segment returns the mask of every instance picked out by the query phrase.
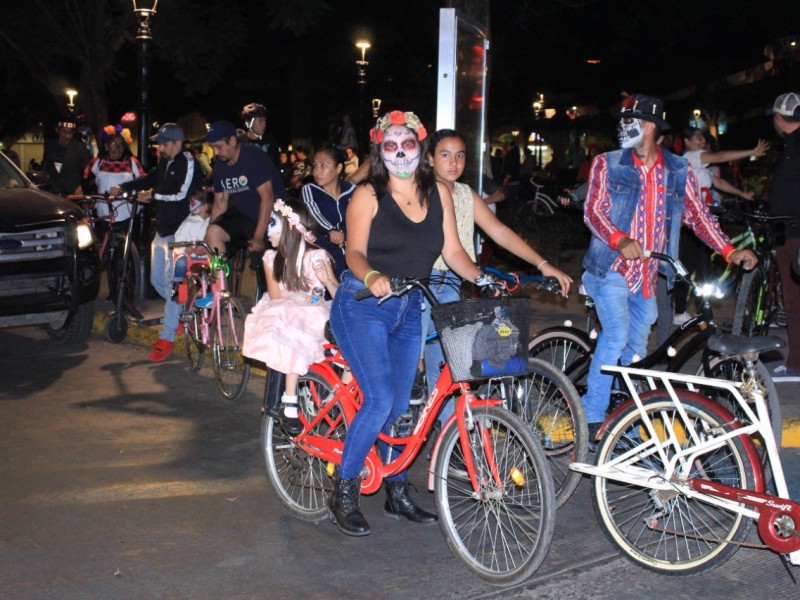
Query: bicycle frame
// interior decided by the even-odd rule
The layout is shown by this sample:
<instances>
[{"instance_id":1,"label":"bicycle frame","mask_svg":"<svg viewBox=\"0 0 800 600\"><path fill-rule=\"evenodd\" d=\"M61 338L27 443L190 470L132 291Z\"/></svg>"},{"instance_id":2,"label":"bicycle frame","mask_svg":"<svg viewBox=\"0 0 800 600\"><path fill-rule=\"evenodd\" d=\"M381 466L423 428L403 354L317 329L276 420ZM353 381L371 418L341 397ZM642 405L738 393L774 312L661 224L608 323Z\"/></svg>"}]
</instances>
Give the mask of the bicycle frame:
<instances>
[{"instance_id":1,"label":"bicycle frame","mask_svg":"<svg viewBox=\"0 0 800 600\"><path fill-rule=\"evenodd\" d=\"M462 448L467 469L474 492L479 493L479 477L476 471L470 448L468 431L475 427L474 409L502 405L502 399L483 399L475 396L467 383L452 381L449 365L445 365L436 386L430 394L410 435L403 437L392 437L383 433L379 434L379 440L395 446L404 446L401 453L385 464L375 447L368 454L362 476L361 491L365 494L375 493L380 487L383 479L407 469L418 454L434 424L441 406L450 395L459 392L455 413L441 429L442 432L453 419L457 420ZM333 465L340 465L345 441L331 439L324 436L308 434L323 420L334 426L340 422L342 415L330 415L335 406L341 407L345 421L350 424L361 405L361 391L355 379L345 385L333 367L346 367L347 363L338 349L332 345L326 345L326 359L311 366L310 370L317 373L333 386L335 397L324 404L311 422L304 422L305 430L293 441L304 451ZM503 478L497 471L491 445L485 444L487 451L487 461L492 471L491 476L497 486L502 488ZM430 463L435 464L441 438L439 435ZM429 489L433 490L435 475L431 467L428 481ZM301 411L300 415L301 421L307 421Z\"/></svg>"},{"instance_id":2,"label":"bicycle frame","mask_svg":"<svg viewBox=\"0 0 800 600\"><path fill-rule=\"evenodd\" d=\"M204 346L208 346L210 342L210 328L213 324L217 329L217 334L222 337L220 304L222 299L231 296L226 284L227 270L227 263L215 256L210 262L206 259L198 260L187 256L187 277L191 276L190 271L191 265L200 264L209 267L208 278L201 278L201 285L196 298L204 298L210 291L213 295L213 302L210 308L200 308L203 312L203 318L198 337ZM240 344L234 327L233 332L236 345ZM233 308L229 305L230 318L233 318L232 312ZM209 289L209 278L211 284Z\"/></svg>"},{"instance_id":3,"label":"bicycle frame","mask_svg":"<svg viewBox=\"0 0 800 600\"><path fill-rule=\"evenodd\" d=\"M761 539L774 551L788 554L791 564L800 565L800 537L795 533L781 536L779 530L787 528L794 530L800 525L800 505L790 498L778 450L770 424L766 400L757 385L747 388L746 393L755 404L755 412L741 394L744 384L680 374L625 367L604 366L604 370L616 374L624 381L647 431L646 441L643 431L641 443L602 464L571 463L570 469L596 477L601 477L653 490L677 493L756 520ZM710 481L688 477L696 459L719 449L734 437L741 437L754 469L756 490L739 489ZM717 388L729 392L746 416L747 422L738 421L728 412L708 399L704 401L708 409L720 416L720 422L732 425L728 431L717 429L702 438L697 433L681 400L681 395L693 393L676 389L676 385L689 385L696 389ZM646 382L651 391L667 392L679 416L675 421L660 421L659 426L666 430L658 431L644 407L648 392L640 395L633 380ZM765 478L752 438L757 433L763 440L777 495L765 493ZM643 457L657 455L665 469L659 472L636 465ZM601 428L601 434L616 415L614 413Z\"/></svg>"}]
</instances>

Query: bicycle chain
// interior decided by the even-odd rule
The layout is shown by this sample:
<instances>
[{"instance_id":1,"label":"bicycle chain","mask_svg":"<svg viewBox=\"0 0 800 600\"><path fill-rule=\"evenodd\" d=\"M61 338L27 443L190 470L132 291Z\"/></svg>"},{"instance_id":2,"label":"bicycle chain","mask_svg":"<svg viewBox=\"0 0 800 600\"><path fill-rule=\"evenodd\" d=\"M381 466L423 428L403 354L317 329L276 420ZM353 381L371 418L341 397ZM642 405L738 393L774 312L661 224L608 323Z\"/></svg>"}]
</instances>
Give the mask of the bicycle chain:
<instances>
[{"instance_id":1,"label":"bicycle chain","mask_svg":"<svg viewBox=\"0 0 800 600\"><path fill-rule=\"evenodd\" d=\"M755 549L769 549L768 545L751 542L723 540L717 538L702 536L685 532L680 532L658 527L648 527L653 531L664 533L681 537L702 541L721 544L732 544L737 546Z\"/></svg>"}]
</instances>

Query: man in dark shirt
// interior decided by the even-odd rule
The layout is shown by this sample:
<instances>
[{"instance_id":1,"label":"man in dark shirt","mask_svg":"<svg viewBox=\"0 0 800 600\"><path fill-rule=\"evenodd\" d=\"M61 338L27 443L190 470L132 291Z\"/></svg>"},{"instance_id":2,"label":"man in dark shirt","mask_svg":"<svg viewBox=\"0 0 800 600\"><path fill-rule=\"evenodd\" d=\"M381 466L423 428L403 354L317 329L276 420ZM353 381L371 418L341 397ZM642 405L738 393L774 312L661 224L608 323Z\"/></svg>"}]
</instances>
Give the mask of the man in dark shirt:
<instances>
[{"instance_id":1,"label":"man in dark shirt","mask_svg":"<svg viewBox=\"0 0 800 600\"><path fill-rule=\"evenodd\" d=\"M778 97L769 111L772 115L774 128L784 143L784 149L774 171L769 198L769 210L771 215L790 215L800 217L800 96L794 93L786 93ZM777 248L776 257L783 285L784 305L787 316L788 340L788 354L785 366L778 367L774 375L775 379L800 379L800 286L792 274L792 262L797 259L797 254L800 249L800 226L787 223L786 234L786 244Z\"/></svg>"},{"instance_id":2,"label":"man in dark shirt","mask_svg":"<svg viewBox=\"0 0 800 600\"><path fill-rule=\"evenodd\" d=\"M82 175L86 166L90 161L92 157L84 143L80 139L75 137L77 127L75 122L71 120L63 120L57 123L55 130L58 136L56 140L48 140L45 146L43 161L43 167L50 179L53 192L64 195L78 193Z\"/></svg>"},{"instance_id":3,"label":"man in dark shirt","mask_svg":"<svg viewBox=\"0 0 800 600\"><path fill-rule=\"evenodd\" d=\"M227 121L218 121L212 125L208 132L207 141L215 153L216 160L213 172L214 203L205 241L212 247L224 251L229 243L236 247L247 247L250 251L257 252L265 248L264 239L275 199L286 198L286 193L281 180L280 174L264 152L253 146L239 144L235 126Z\"/></svg>"},{"instance_id":4,"label":"man in dark shirt","mask_svg":"<svg viewBox=\"0 0 800 600\"><path fill-rule=\"evenodd\" d=\"M156 233L151 246L151 267L150 280L154 288L165 301L164 325L157 341L148 355L148 360L155 362L163 361L172 353L182 305L172 300L172 291L174 263L168 244L174 241L174 233L189 213L189 196L199 187L202 171L189 151L183 151L184 132L177 124L167 123L161 127L153 140L158 143L159 163L149 173L134 180L111 188L110 193L115 196L121 191L144 190L153 189L152 198L156 203ZM143 195L139 195L140 201L147 198Z\"/></svg>"}]
</instances>

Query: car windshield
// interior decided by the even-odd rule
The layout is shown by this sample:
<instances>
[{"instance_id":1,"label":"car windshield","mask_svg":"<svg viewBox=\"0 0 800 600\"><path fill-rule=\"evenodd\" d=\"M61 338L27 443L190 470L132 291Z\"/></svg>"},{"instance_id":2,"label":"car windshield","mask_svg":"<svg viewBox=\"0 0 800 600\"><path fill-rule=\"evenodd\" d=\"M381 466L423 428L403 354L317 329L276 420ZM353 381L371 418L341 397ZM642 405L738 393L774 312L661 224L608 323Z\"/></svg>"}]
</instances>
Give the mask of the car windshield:
<instances>
[{"instance_id":1,"label":"car windshield","mask_svg":"<svg viewBox=\"0 0 800 600\"><path fill-rule=\"evenodd\" d=\"M0 188L22 188L27 187L27 183L23 175L17 170L13 164L4 154L0 152Z\"/></svg>"}]
</instances>

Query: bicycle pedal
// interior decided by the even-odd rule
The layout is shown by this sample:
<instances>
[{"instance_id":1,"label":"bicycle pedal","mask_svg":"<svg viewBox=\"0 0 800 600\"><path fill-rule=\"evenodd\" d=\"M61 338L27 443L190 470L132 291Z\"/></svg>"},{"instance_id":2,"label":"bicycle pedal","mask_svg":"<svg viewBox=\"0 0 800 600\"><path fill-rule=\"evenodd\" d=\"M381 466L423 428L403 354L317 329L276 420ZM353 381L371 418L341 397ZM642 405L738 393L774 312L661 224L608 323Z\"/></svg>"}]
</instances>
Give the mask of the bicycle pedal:
<instances>
[{"instance_id":1,"label":"bicycle pedal","mask_svg":"<svg viewBox=\"0 0 800 600\"><path fill-rule=\"evenodd\" d=\"M776 312L773 320L773 324L778 327L786 327L788 323L787 313L781 310Z\"/></svg>"}]
</instances>

